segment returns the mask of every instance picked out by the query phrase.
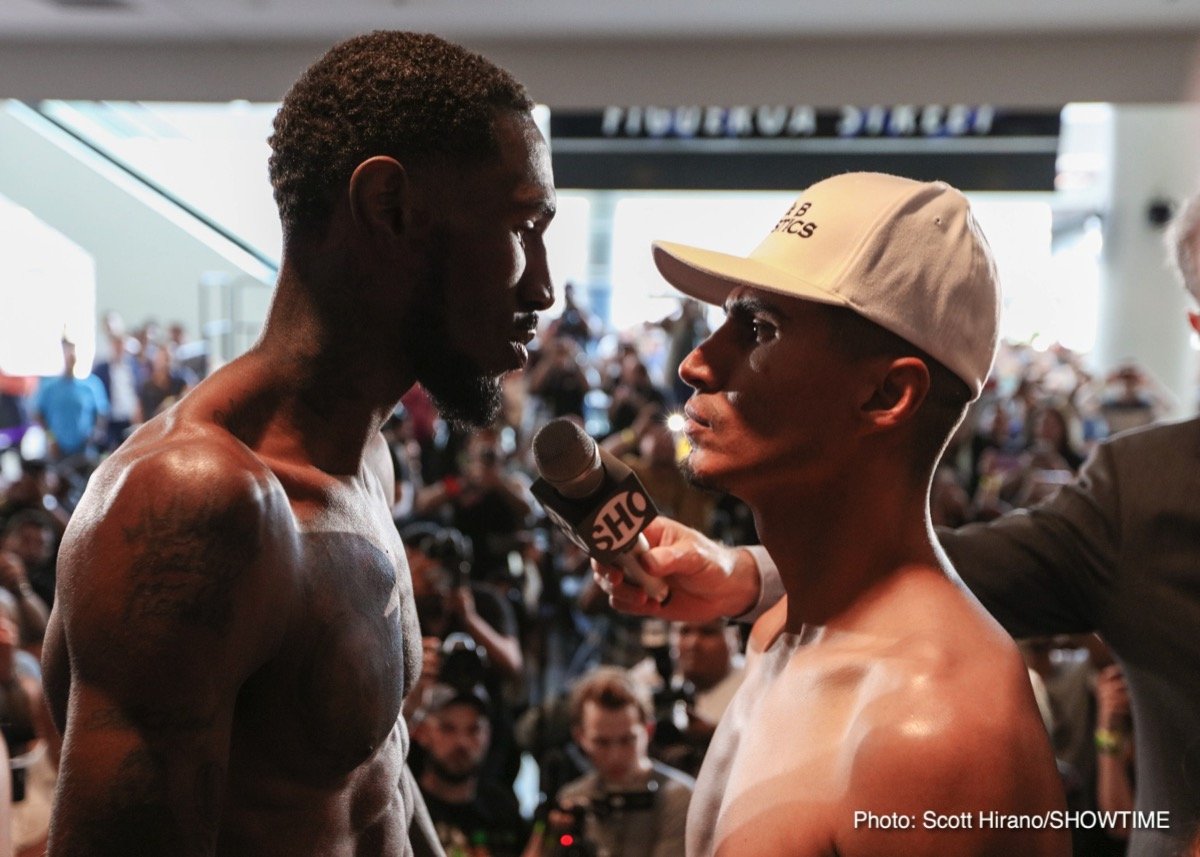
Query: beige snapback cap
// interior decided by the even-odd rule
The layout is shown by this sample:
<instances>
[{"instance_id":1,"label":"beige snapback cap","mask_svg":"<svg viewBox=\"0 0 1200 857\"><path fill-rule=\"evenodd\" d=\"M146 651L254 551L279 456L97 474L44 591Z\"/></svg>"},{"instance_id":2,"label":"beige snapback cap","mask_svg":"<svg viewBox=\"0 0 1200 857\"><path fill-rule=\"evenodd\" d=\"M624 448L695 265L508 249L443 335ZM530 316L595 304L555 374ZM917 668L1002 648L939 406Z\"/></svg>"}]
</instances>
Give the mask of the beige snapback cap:
<instances>
[{"instance_id":1,"label":"beige snapback cap","mask_svg":"<svg viewBox=\"0 0 1200 857\"><path fill-rule=\"evenodd\" d=\"M919 182L892 175L862 172L841 174L814 184L796 200L765 239L746 258L664 241L653 242L653 259L664 278L683 293L720 306L734 286L744 285L851 309L923 350L961 378L977 397L990 370L996 351L1000 302L999 284L991 251L962 193L942 182Z\"/></svg>"}]
</instances>

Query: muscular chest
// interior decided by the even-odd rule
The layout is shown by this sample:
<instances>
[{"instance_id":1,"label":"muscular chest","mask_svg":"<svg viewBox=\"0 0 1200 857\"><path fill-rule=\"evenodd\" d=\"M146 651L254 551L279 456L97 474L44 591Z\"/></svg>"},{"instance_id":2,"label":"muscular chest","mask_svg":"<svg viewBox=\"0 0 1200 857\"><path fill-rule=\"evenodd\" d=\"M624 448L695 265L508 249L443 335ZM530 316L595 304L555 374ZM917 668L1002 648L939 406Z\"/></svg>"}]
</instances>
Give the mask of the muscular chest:
<instances>
[{"instance_id":1,"label":"muscular chest","mask_svg":"<svg viewBox=\"0 0 1200 857\"><path fill-rule=\"evenodd\" d=\"M689 813L689 854L724 855L757 853L822 854L826 852L844 799L851 787L852 767L845 747L856 742L854 705L862 675L851 670L804 669L806 660L798 644L784 644L750 657L744 681L725 712L707 754Z\"/></svg>"},{"instance_id":2,"label":"muscular chest","mask_svg":"<svg viewBox=\"0 0 1200 857\"><path fill-rule=\"evenodd\" d=\"M303 522L296 539L296 593L291 604L280 606L290 613L288 639L279 656L248 684L241 703L244 722L263 726L255 731L259 750L271 753L296 775L318 779L343 776L371 759L387 741L399 718L403 696L419 675L421 650L408 570L399 539L389 520L362 513L358 515L325 515Z\"/></svg>"}]
</instances>

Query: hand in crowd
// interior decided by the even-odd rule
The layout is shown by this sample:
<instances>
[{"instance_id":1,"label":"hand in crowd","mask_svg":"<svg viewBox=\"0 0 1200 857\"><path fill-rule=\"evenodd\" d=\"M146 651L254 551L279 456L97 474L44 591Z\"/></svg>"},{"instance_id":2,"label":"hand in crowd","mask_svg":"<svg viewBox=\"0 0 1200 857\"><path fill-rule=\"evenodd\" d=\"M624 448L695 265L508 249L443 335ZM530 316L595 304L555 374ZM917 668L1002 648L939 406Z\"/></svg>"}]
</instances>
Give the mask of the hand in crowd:
<instances>
[{"instance_id":1,"label":"hand in crowd","mask_svg":"<svg viewBox=\"0 0 1200 857\"><path fill-rule=\"evenodd\" d=\"M15 594L21 589L22 585L28 585L25 566L20 556L10 550L0 550L0 586Z\"/></svg>"},{"instance_id":2,"label":"hand in crowd","mask_svg":"<svg viewBox=\"0 0 1200 857\"><path fill-rule=\"evenodd\" d=\"M1129 692L1121 668L1117 665L1111 665L1101 670L1097 678L1096 692L1097 706L1097 722L1099 727L1106 730L1128 733L1131 725L1131 710Z\"/></svg>"},{"instance_id":3,"label":"hand in crowd","mask_svg":"<svg viewBox=\"0 0 1200 857\"><path fill-rule=\"evenodd\" d=\"M441 638L427 635L422 638L423 654L420 673L416 682L404 698L403 713L405 720L412 726L416 715L421 711L429 690L437 681L441 665Z\"/></svg>"},{"instance_id":4,"label":"hand in crowd","mask_svg":"<svg viewBox=\"0 0 1200 857\"><path fill-rule=\"evenodd\" d=\"M466 621L478 616L474 597L469 586L456 586L450 593L448 599L448 605L451 612Z\"/></svg>"},{"instance_id":5,"label":"hand in crowd","mask_svg":"<svg viewBox=\"0 0 1200 857\"><path fill-rule=\"evenodd\" d=\"M650 523L644 532L652 548L640 557L641 565L650 575L664 579L672 594L665 604L654 602L638 585L626 581L621 569L593 563L593 572L599 586L609 593L610 604L619 611L674 620L703 621L739 615L752 607L756 601L758 590L758 574L753 558L745 548L731 548L673 520L660 516Z\"/></svg>"}]
</instances>

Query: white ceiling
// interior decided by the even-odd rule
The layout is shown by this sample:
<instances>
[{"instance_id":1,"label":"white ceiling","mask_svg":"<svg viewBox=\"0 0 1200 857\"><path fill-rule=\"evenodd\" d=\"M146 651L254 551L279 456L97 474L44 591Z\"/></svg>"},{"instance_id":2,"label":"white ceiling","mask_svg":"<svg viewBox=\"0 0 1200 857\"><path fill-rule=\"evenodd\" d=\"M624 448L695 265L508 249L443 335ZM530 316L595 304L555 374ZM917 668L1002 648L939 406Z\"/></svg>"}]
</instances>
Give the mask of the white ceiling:
<instances>
[{"instance_id":1,"label":"white ceiling","mask_svg":"<svg viewBox=\"0 0 1200 857\"><path fill-rule=\"evenodd\" d=\"M527 39L533 37L564 37L843 36L920 33L926 35L980 33L1200 30L1200 0L824 0L752 0L743 3L726 0L0 0L0 40L179 41L220 42L315 39L326 40L375 28L426 30L461 39ZM95 3L121 4L110 8L92 8ZM804 58L797 56L797 71L803 71Z\"/></svg>"}]
</instances>

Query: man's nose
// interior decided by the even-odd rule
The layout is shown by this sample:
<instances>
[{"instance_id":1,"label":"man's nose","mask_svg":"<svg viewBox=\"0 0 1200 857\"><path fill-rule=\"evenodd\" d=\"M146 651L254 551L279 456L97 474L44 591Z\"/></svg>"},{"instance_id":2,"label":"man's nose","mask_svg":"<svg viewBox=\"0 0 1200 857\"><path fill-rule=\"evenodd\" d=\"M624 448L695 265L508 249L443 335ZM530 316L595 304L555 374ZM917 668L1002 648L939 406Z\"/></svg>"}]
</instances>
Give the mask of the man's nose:
<instances>
[{"instance_id":1,"label":"man's nose","mask_svg":"<svg viewBox=\"0 0 1200 857\"><path fill-rule=\"evenodd\" d=\"M525 311L545 311L553 305L554 297L552 279L548 266L544 248L540 253L532 254L527 257L526 268L519 284L519 299Z\"/></svg>"},{"instance_id":2,"label":"man's nose","mask_svg":"<svg viewBox=\"0 0 1200 857\"><path fill-rule=\"evenodd\" d=\"M720 340L721 329L719 329L693 349L681 363L678 372L680 379L698 392L710 392L720 389L722 346Z\"/></svg>"}]
</instances>

